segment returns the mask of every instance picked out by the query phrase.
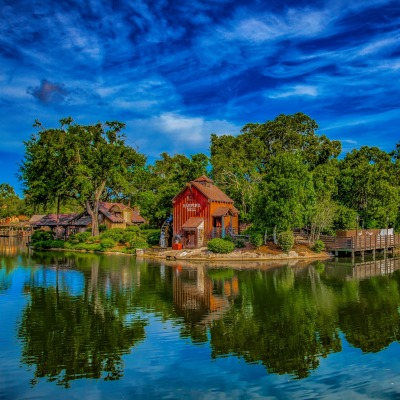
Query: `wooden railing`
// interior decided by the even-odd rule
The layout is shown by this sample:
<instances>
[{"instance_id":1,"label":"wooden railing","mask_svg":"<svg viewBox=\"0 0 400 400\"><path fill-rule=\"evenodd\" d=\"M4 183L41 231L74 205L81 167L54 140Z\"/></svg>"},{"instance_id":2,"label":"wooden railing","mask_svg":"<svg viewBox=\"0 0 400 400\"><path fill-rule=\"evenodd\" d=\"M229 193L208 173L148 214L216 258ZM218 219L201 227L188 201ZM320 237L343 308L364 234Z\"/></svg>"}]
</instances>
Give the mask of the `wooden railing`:
<instances>
[{"instance_id":1,"label":"wooden railing","mask_svg":"<svg viewBox=\"0 0 400 400\"><path fill-rule=\"evenodd\" d=\"M383 236L378 235L351 237L341 237L325 236L321 235L320 239L324 242L327 250L360 251L375 250L386 249L400 246L400 234L393 235L389 235Z\"/></svg>"}]
</instances>

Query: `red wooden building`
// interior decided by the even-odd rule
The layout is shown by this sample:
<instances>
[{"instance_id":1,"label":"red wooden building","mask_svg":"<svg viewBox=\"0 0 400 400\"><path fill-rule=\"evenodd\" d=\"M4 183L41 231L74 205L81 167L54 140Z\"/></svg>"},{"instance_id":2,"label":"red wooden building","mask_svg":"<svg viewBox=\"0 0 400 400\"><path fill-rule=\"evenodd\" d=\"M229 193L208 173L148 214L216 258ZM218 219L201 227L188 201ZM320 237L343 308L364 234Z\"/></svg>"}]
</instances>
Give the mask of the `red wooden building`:
<instances>
[{"instance_id":1,"label":"red wooden building","mask_svg":"<svg viewBox=\"0 0 400 400\"><path fill-rule=\"evenodd\" d=\"M201 177L187 184L185 188L173 198L173 234L182 238L183 247L188 248L193 248L202 247L210 239L216 237L224 237L228 233L238 233L238 210L234 207L233 200L214 185L212 180L205 176Z\"/></svg>"}]
</instances>

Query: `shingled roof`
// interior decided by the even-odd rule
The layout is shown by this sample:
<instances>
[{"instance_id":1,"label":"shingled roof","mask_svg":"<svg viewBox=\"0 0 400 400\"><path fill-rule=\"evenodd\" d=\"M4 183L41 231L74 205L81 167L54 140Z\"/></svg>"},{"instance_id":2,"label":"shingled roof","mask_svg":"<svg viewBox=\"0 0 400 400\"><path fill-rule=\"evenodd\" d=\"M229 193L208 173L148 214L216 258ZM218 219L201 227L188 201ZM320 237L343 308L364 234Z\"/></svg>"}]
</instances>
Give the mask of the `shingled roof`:
<instances>
[{"instance_id":1,"label":"shingled roof","mask_svg":"<svg viewBox=\"0 0 400 400\"><path fill-rule=\"evenodd\" d=\"M204 175L190 182L187 186L193 186L198 190L207 198L211 201L229 203L233 204L234 202L230 197L226 195L223 191L214 185L211 179ZM174 197L173 201L182 193L187 189L185 187L179 194Z\"/></svg>"},{"instance_id":2,"label":"shingled roof","mask_svg":"<svg viewBox=\"0 0 400 400\"><path fill-rule=\"evenodd\" d=\"M35 222L31 222L31 225L36 226L64 226L71 225L71 221L79 215L80 214L74 213L72 214L49 214L45 215L41 218ZM58 223L57 220L57 216L58 218Z\"/></svg>"}]
</instances>

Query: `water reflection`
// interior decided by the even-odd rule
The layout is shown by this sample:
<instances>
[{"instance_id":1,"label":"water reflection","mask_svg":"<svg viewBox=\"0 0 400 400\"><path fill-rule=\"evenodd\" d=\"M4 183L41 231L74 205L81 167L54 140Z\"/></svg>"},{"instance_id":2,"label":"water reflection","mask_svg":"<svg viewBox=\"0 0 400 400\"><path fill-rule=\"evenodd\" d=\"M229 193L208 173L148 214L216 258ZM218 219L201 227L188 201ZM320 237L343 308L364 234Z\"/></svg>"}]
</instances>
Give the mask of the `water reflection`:
<instances>
[{"instance_id":1,"label":"water reflection","mask_svg":"<svg viewBox=\"0 0 400 400\"><path fill-rule=\"evenodd\" d=\"M124 355L135 357L133 350L149 340L146 330L154 324L154 317L163 324L169 323L178 328L182 347L188 342L197 346L208 346L210 361L230 357L240 358L249 364L261 364L265 374L287 374L296 379L306 378L321 365L321 360L331 354L346 351L347 344L366 353L377 353L399 339L400 273L400 258L351 262L336 261L305 263L275 267L260 265L255 271L239 267L217 268L210 265L165 263L161 264L156 261L139 262L132 257L69 253L36 252L17 256L1 255L1 290L6 293L12 284L13 271L23 265L26 270L23 292L29 299L22 312L18 329L18 337L22 344L21 362L34 368L33 385L41 378L69 387L71 381L80 378L111 380L121 379L124 374ZM161 362L165 354L148 354ZM165 333L161 328L158 333L160 340Z\"/></svg>"}]
</instances>

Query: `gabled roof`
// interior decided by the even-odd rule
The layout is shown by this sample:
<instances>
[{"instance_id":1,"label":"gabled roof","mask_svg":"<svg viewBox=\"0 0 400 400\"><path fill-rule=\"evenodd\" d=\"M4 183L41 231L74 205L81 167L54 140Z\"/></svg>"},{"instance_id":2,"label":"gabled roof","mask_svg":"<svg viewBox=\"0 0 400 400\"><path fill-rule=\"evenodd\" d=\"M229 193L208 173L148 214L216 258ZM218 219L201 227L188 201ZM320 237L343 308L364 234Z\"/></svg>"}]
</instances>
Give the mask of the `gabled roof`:
<instances>
[{"instance_id":1,"label":"gabled roof","mask_svg":"<svg viewBox=\"0 0 400 400\"><path fill-rule=\"evenodd\" d=\"M123 223L124 221L123 216L119 217L115 215L109 211L112 207L113 206L117 204L119 205L119 203L114 203L100 202L99 207L99 212L100 212L112 222L117 223Z\"/></svg>"},{"instance_id":2,"label":"gabled roof","mask_svg":"<svg viewBox=\"0 0 400 400\"><path fill-rule=\"evenodd\" d=\"M204 222L204 218L198 217L191 217L182 225L182 229L192 229L197 228Z\"/></svg>"},{"instance_id":3,"label":"gabled roof","mask_svg":"<svg viewBox=\"0 0 400 400\"><path fill-rule=\"evenodd\" d=\"M172 199L173 203L188 187L193 186L202 193L205 197L211 201L218 202L222 202L229 203L233 204L233 200L228 196L220 189L214 185L211 179L203 175L191 182Z\"/></svg>"}]
</instances>

